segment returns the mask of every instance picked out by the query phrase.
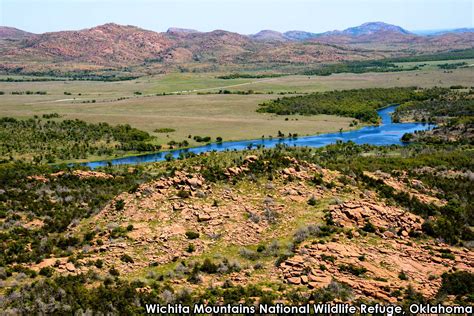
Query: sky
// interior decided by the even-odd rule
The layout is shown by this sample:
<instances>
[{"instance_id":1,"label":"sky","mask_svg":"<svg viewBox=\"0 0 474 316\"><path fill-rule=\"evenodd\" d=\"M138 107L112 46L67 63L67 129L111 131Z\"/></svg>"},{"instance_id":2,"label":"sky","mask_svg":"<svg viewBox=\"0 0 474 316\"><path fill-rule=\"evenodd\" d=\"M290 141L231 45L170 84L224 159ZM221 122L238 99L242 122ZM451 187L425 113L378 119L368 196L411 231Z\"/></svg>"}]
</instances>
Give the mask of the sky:
<instances>
[{"instance_id":1,"label":"sky","mask_svg":"<svg viewBox=\"0 0 474 316\"><path fill-rule=\"evenodd\" d=\"M290 30L303 30L313 32L321 32L354 26L371 21L380 21L401 26L409 30L436 30L474 26L474 0L257 0L42 0L0 0L0 25L10 26L35 33L65 30L77 30L111 22L128 25L133 25L156 31L165 31L170 27L192 28L201 31L210 31L216 29L222 29L247 34L255 33L263 29L270 29L283 32Z\"/></svg>"}]
</instances>

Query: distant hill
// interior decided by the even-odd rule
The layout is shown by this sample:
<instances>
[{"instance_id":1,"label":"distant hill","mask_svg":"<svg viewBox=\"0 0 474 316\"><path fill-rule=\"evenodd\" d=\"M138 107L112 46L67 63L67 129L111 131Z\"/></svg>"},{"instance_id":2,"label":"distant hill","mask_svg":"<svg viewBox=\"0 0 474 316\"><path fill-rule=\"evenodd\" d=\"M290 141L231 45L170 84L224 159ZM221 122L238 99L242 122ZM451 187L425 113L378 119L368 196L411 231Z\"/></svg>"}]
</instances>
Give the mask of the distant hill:
<instances>
[{"instance_id":1,"label":"distant hill","mask_svg":"<svg viewBox=\"0 0 474 316\"><path fill-rule=\"evenodd\" d=\"M4 26L0 26L0 39L23 39L31 36L35 34L31 33L30 33L16 28Z\"/></svg>"},{"instance_id":2,"label":"distant hill","mask_svg":"<svg viewBox=\"0 0 474 316\"><path fill-rule=\"evenodd\" d=\"M399 26L389 24L382 22L369 22L363 24L359 26L353 27L348 28L341 32L341 34L351 36L357 36L370 35L375 34L380 32L389 33L387 32L394 33L403 34L407 35L411 33Z\"/></svg>"},{"instance_id":3,"label":"distant hill","mask_svg":"<svg viewBox=\"0 0 474 316\"><path fill-rule=\"evenodd\" d=\"M415 34L423 36L436 36L448 34L457 34L470 33L474 33L474 28L457 28L455 29L446 29L426 30L416 30L411 32Z\"/></svg>"},{"instance_id":4,"label":"distant hill","mask_svg":"<svg viewBox=\"0 0 474 316\"><path fill-rule=\"evenodd\" d=\"M201 33L197 30L193 29L182 28L174 27L170 27L167 31L166 33L171 34L180 35L184 35L194 33Z\"/></svg>"},{"instance_id":5,"label":"distant hill","mask_svg":"<svg viewBox=\"0 0 474 316\"><path fill-rule=\"evenodd\" d=\"M284 36L288 39L296 41L305 41L319 36L321 34L302 31L295 30L291 31L288 31L284 33Z\"/></svg>"},{"instance_id":6,"label":"distant hill","mask_svg":"<svg viewBox=\"0 0 474 316\"><path fill-rule=\"evenodd\" d=\"M200 32L192 30L172 28L162 34L132 26L127 26L110 23L77 31L65 31L46 33L28 37L13 48L3 52L0 61L0 67L7 68L9 63L17 65L20 60L26 64L25 69L31 66L27 61L40 60L45 62L66 62L70 65L74 62L104 66L119 67L138 65L148 61L154 63L154 67L166 67L174 65L189 63L205 63L214 65L252 63L256 62L269 63L275 62L282 63L294 62L303 63L342 60L365 59L372 55L367 53L362 54L352 49L337 48L322 44L305 45L298 42L290 42L280 33L272 31L263 31L253 36L249 36L222 30L217 30L210 32Z\"/></svg>"},{"instance_id":7,"label":"distant hill","mask_svg":"<svg viewBox=\"0 0 474 316\"><path fill-rule=\"evenodd\" d=\"M457 28L459 29L455 29L440 31L430 34L431 35L442 35L452 33L456 34L469 33L474 33L474 28Z\"/></svg>"},{"instance_id":8,"label":"distant hill","mask_svg":"<svg viewBox=\"0 0 474 316\"><path fill-rule=\"evenodd\" d=\"M27 55L42 59L58 58L64 60L72 60L102 64L105 62L111 64L134 63L142 61L147 58L152 58L172 44L168 38L162 34L151 31L144 30L134 26L126 26L110 23L88 29L76 31L66 31L46 33L29 37L25 40L17 50L6 52L16 56L23 56Z\"/></svg>"},{"instance_id":9,"label":"distant hill","mask_svg":"<svg viewBox=\"0 0 474 316\"><path fill-rule=\"evenodd\" d=\"M263 30L249 37L253 38L252 39L260 41L287 41L288 39L284 34L276 31L270 30Z\"/></svg>"},{"instance_id":10,"label":"distant hill","mask_svg":"<svg viewBox=\"0 0 474 316\"><path fill-rule=\"evenodd\" d=\"M183 65L202 65L211 70L220 65L229 66L253 65L257 63L267 64L304 64L353 60L364 60L403 56L415 53L429 53L474 47L474 32L464 29L438 35L420 36L412 33L398 26L380 22L372 22L340 31L332 31L318 34L304 31L290 31L283 33L266 29L252 35L244 35L223 30L205 32L189 29L171 28L166 32L159 33L134 26L110 23L83 30L52 32L41 34L34 34L8 27L0 27L0 69L17 72L40 71L49 71L53 66L60 71L65 71L65 66L80 70L112 67L116 69L133 66L139 66L151 73Z\"/></svg>"},{"instance_id":11,"label":"distant hill","mask_svg":"<svg viewBox=\"0 0 474 316\"><path fill-rule=\"evenodd\" d=\"M369 22L358 26L348 28L342 31L336 30L323 33L317 35L312 39L316 39L319 41L329 43L336 43L340 44L344 43L349 44L349 43L386 42L392 42L409 41L413 39L417 35L415 35L401 27L381 22Z\"/></svg>"}]
</instances>

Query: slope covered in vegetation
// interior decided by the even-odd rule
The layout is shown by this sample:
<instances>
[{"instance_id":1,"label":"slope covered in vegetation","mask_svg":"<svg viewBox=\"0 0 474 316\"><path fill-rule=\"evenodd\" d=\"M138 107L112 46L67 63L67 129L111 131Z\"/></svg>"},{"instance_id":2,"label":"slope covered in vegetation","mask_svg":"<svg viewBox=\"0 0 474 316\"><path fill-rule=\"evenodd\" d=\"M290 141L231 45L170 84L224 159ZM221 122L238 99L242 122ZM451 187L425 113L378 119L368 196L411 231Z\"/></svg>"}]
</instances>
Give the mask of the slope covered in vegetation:
<instances>
[{"instance_id":1,"label":"slope covered in vegetation","mask_svg":"<svg viewBox=\"0 0 474 316\"><path fill-rule=\"evenodd\" d=\"M474 90L470 89L467 92L465 87L455 87L455 90L462 89L463 92L449 93L437 99L432 99L420 101L410 101L397 108L393 115L394 121L407 121L411 120L423 122L437 123L439 125L432 130L405 134L402 139L407 142L417 142L441 144L450 143L456 143L473 144L474 138Z\"/></svg>"},{"instance_id":2,"label":"slope covered in vegetation","mask_svg":"<svg viewBox=\"0 0 474 316\"><path fill-rule=\"evenodd\" d=\"M146 132L133 128L129 125L112 126L106 123L91 124L80 120L53 120L60 116L56 114L47 114L40 118L35 118L24 120L6 117L0 119L0 157L3 161L14 160L29 160L37 163L46 162L50 163L62 161L85 159L91 156L110 156L114 154L124 154L132 152L157 151L160 147L150 143L152 137Z\"/></svg>"},{"instance_id":3,"label":"slope covered in vegetation","mask_svg":"<svg viewBox=\"0 0 474 316\"><path fill-rule=\"evenodd\" d=\"M450 91L444 88L420 89L413 87L407 87L405 88L379 88L359 89L339 91L332 91L320 93L315 93L301 96L285 97L263 103L257 112L274 113L280 115L300 114L305 115L328 114L352 117L360 120L364 122L377 123L379 119L376 110L382 107L393 104L401 104L409 101L418 100L424 100L436 98Z\"/></svg>"},{"instance_id":4,"label":"slope covered in vegetation","mask_svg":"<svg viewBox=\"0 0 474 316\"><path fill-rule=\"evenodd\" d=\"M452 301L468 303L472 300L469 290L473 269L472 246L472 191L473 150L470 146L420 145L381 147L341 143L317 149L280 147L243 152L212 153L186 159L133 167L111 167L95 172L67 168L35 167L26 164L2 165L2 248L1 275L4 287L2 309L13 312L34 313L64 313L70 310L134 314L144 312L145 303L222 304L243 302L250 305L281 300L295 304L339 300L346 301L419 302ZM407 265L406 253L410 253L413 262Z\"/></svg>"}]
</instances>

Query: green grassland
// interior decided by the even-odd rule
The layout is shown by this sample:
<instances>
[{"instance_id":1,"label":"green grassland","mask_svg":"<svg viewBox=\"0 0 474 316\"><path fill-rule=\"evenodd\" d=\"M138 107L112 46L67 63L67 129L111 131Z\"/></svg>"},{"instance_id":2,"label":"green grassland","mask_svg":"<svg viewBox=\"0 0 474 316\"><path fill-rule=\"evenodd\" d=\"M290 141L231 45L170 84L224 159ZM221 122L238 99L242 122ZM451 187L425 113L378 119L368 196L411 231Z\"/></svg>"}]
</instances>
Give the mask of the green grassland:
<instances>
[{"instance_id":1,"label":"green grassland","mask_svg":"<svg viewBox=\"0 0 474 316\"><path fill-rule=\"evenodd\" d=\"M0 82L0 91L5 92L0 97L0 116L9 116L19 118L26 118L47 113L59 113L62 119L80 119L91 123L106 122L110 124L129 124L133 127L146 131L156 138L153 143L164 145L171 141L181 142L186 139L191 147L198 144L188 135L209 136L213 141L217 137L222 137L224 141L276 136L278 132L306 135L349 129L352 119L326 115L306 116L280 116L255 112L261 103L278 97L282 93L306 93L322 91L377 87L418 86L423 87L461 85L468 86L472 85L473 67L453 69L448 72L436 68L413 71L386 73L338 74L327 76L309 76L295 75L273 78L261 78L218 79L219 73L192 74L188 73L176 73L145 77L133 80L114 82L72 81L20 82ZM253 94L216 94L221 90L233 92L253 90ZM46 95L30 94L12 95L12 92L26 92L46 91ZM159 128L173 128L175 132L165 133L154 133Z\"/></svg>"}]
</instances>

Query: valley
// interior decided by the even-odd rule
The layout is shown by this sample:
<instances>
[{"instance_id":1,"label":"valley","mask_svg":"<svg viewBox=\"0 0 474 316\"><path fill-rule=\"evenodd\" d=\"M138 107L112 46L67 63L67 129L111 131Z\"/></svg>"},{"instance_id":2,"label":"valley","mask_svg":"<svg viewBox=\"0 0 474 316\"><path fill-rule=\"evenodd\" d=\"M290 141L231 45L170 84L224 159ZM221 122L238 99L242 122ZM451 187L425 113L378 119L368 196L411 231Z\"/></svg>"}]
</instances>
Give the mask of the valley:
<instances>
[{"instance_id":1,"label":"valley","mask_svg":"<svg viewBox=\"0 0 474 316\"><path fill-rule=\"evenodd\" d=\"M249 36L221 30L206 32L176 28L160 33L133 26L109 23L88 29L35 34L8 27L0 27L0 308L6 315L75 314L137 315L146 313L145 304L228 305L347 303L352 304L395 304L407 311L411 304L445 304L470 307L474 301L474 215L473 204L474 67L473 34L469 30L420 35L386 23L372 22L338 31L319 33L300 31L279 32L266 30ZM162 152L157 160L147 155ZM251 145L244 140L262 141Z\"/></svg>"},{"instance_id":2,"label":"valley","mask_svg":"<svg viewBox=\"0 0 474 316\"><path fill-rule=\"evenodd\" d=\"M178 147L169 144L188 142L184 147L204 145L193 140L194 136L210 137L210 141L215 141L218 136L224 141L232 141L273 137L277 138L279 131L285 135L292 134L304 136L355 129L365 124L353 125L353 119L323 114L311 116L303 115L278 115L256 112L262 103L285 96L304 95L308 93L352 89L401 87L414 86L422 87L462 85L467 87L471 84L472 70L469 66L448 71L430 68L413 71L354 74L335 74L328 76L311 76L291 75L277 78L247 79L216 79L223 73L189 74L171 74L143 77L138 79L116 82L66 81L16 82L0 82L1 99L0 116L25 119L46 114L56 113L60 116L52 120L63 120L78 119L90 123L106 122L112 125L126 124L149 133L154 138L148 142L164 149ZM155 132L163 128L173 130L169 132ZM16 79L27 79L32 77L16 77ZM34 94L44 90L47 94ZM90 159L108 158L95 156ZM31 90L33 94L26 94Z\"/></svg>"}]
</instances>

